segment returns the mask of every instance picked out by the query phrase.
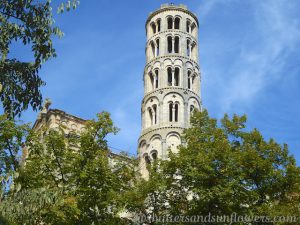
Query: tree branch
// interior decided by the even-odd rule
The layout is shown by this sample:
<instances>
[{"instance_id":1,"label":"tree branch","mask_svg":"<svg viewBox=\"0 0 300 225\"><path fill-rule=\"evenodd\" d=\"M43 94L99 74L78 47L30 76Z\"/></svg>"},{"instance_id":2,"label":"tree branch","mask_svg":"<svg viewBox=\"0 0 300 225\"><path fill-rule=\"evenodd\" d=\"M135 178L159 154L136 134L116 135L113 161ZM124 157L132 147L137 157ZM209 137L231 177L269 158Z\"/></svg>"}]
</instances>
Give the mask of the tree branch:
<instances>
[{"instance_id":1,"label":"tree branch","mask_svg":"<svg viewBox=\"0 0 300 225\"><path fill-rule=\"evenodd\" d=\"M0 12L0 13L8 17L12 17L25 23L27 22L23 19L11 14L1 11Z\"/></svg>"}]
</instances>

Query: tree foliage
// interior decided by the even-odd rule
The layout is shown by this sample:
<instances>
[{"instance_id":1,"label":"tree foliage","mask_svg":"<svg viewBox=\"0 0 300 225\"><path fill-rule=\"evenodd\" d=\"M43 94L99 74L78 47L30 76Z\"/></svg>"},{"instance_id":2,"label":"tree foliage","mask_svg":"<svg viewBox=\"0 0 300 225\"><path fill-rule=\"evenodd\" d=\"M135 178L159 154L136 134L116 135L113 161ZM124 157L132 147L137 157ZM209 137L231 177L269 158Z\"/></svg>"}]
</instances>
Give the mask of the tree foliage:
<instances>
[{"instance_id":1,"label":"tree foliage","mask_svg":"<svg viewBox=\"0 0 300 225\"><path fill-rule=\"evenodd\" d=\"M19 115L30 106L35 110L41 106L42 100L42 96L39 88L45 84L39 75L42 63L51 58L56 56L55 50L53 46L53 37L57 36L61 37L63 33L59 28L55 26L52 11L52 4L50 0L39 1L35 0L1 0L0 5L0 99L6 113L11 117ZM31 62L22 60L22 57L16 58L10 55L12 45L16 43L20 43L25 46L30 46L33 53L33 61ZM68 11L71 7L76 8L78 1L73 0L61 5L58 12L62 12L65 7Z\"/></svg>"},{"instance_id":2,"label":"tree foliage","mask_svg":"<svg viewBox=\"0 0 300 225\"><path fill-rule=\"evenodd\" d=\"M150 169L150 175L148 180L141 180L137 185L135 190L128 194L128 207L138 215L143 215L149 218L154 215L158 216L171 215L193 216L198 215L230 215L234 213L241 215L247 215L268 216L272 218L276 216L288 215L299 216L300 172L293 157L289 155L287 145L280 145L272 139L266 141L257 129L250 131L245 130L246 117L234 115L231 120L226 114L219 125L216 120L209 117L207 111L195 113L191 120L191 128L185 130L183 137L187 141L187 146L181 146L178 154L170 153L170 160L157 162ZM251 224L266 224L260 222ZM209 224L220 224L215 222Z\"/></svg>"},{"instance_id":3,"label":"tree foliage","mask_svg":"<svg viewBox=\"0 0 300 225\"><path fill-rule=\"evenodd\" d=\"M96 120L88 121L85 130L81 134L69 132L63 127L52 129L46 127L36 132L29 132L28 125L19 125L6 117L0 117L0 138L1 156L0 160L2 196L0 200L0 217L4 224L50 224L54 225L93 224L133 224L122 218L121 214L127 212L127 219L139 216L150 219L149 224L190 224L186 222L174 223L151 221L154 217L177 216L188 218L199 215L230 216L235 213L242 216L263 216L271 218L275 216L300 216L300 170L297 166L294 157L289 154L287 145L281 145L272 139L266 141L257 129L246 130L246 117L234 115L231 119L226 114L220 122L209 117L207 111L195 112L191 120L191 127L185 130L183 134L186 144L181 146L177 154L169 153L169 160L161 161L156 159L149 168L149 180L137 179L134 160L124 156L113 156L107 145L107 136L118 131L107 112L98 114ZM26 145L21 165L18 153L26 137ZM268 222L268 224L296 224L286 222L284 223ZM250 223L255 225L267 223L260 221ZM210 224L220 224L211 220ZM222 224L231 224L224 221ZM244 222L234 224L246 224Z\"/></svg>"},{"instance_id":4,"label":"tree foliage","mask_svg":"<svg viewBox=\"0 0 300 225\"><path fill-rule=\"evenodd\" d=\"M61 225L66 224L123 224L123 221L118 214L123 208L123 204L120 196L132 186L134 179L134 172L133 165L130 159L125 157L121 160L117 158L113 158L107 146L106 137L111 133L116 133L118 129L113 124L108 113L100 113L96 120L87 122L85 131L79 135L75 133L67 133L63 127L59 129L51 129L47 128L37 133L31 133L27 140L28 154L24 167L20 172L20 176L14 180L15 184L21 186L20 191L10 193L10 198L5 199L1 207L6 209L1 211L3 217L13 224L40 224L40 223ZM33 200L30 204L25 204L32 198ZM27 193L25 197L23 193Z\"/></svg>"}]
</instances>

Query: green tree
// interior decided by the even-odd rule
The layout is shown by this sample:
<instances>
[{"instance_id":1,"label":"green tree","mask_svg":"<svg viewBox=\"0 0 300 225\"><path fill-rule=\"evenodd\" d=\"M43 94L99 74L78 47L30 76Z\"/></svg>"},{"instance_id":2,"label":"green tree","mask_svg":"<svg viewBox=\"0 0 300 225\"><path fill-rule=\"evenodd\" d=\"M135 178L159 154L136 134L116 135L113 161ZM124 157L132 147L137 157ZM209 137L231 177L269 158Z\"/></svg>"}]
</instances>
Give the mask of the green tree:
<instances>
[{"instance_id":1,"label":"green tree","mask_svg":"<svg viewBox=\"0 0 300 225\"><path fill-rule=\"evenodd\" d=\"M11 120L4 115L0 115L0 200L4 196L14 177L18 177L19 173L18 173L20 165L19 163L20 159L20 155L19 154L22 150L22 144L25 138L28 134L30 129L28 124L22 125L19 124L15 121Z\"/></svg>"},{"instance_id":2,"label":"green tree","mask_svg":"<svg viewBox=\"0 0 300 225\"><path fill-rule=\"evenodd\" d=\"M191 216L196 215L230 215L234 213L241 215L275 216L284 215L291 215L300 216L299 210L300 180L300 171L293 156L289 155L287 145L280 145L272 139L266 141L257 129L250 131L245 130L246 117L234 115L231 120L226 114L218 126L217 120L209 117L207 111L202 112L195 112L191 120L191 128L185 130L183 136L187 143L186 147L182 145L178 154L169 153L170 160L156 162L150 169L150 175L148 180L141 180L134 191L128 192L128 208L138 215L150 216L154 213L156 216L171 215ZM266 224L262 221L253 224ZM184 222L176 224L189 224ZM271 224L283 224L281 223L267 223ZM230 224L224 221L222 224ZM220 224L215 222L209 224ZM163 224L153 222L152 224Z\"/></svg>"},{"instance_id":3,"label":"green tree","mask_svg":"<svg viewBox=\"0 0 300 225\"><path fill-rule=\"evenodd\" d=\"M110 133L116 133L118 129L114 126L109 114L104 112L97 115L97 120L88 121L84 130L80 135L73 133L65 133L64 127L57 129L52 129L46 128L38 132L31 133L27 141L28 155L18 178L13 182L20 187L20 192L11 192L2 206L2 216L13 224L39 224L42 222L46 224L55 224L59 225L68 224L125 224L118 214L122 211L123 205L121 197L124 192L130 189L134 181L134 171L131 159L121 156L112 163L111 153L108 149L106 138ZM33 200L30 204L31 197Z\"/></svg>"},{"instance_id":4,"label":"green tree","mask_svg":"<svg viewBox=\"0 0 300 225\"><path fill-rule=\"evenodd\" d=\"M52 4L50 0L36 1L38 0L1 0L0 5L0 99L6 113L11 117L19 115L30 106L35 110L40 108L42 101L42 96L39 88L44 84L39 75L42 63L51 58L56 56L52 41L54 36L62 36L61 30L55 26L52 11ZM33 62L24 61L20 58L15 58L10 56L11 46L16 43L21 43L25 46L30 46L33 53ZM66 8L68 11L71 7L76 8L78 1L73 0L59 6L59 12L61 12Z\"/></svg>"}]
</instances>

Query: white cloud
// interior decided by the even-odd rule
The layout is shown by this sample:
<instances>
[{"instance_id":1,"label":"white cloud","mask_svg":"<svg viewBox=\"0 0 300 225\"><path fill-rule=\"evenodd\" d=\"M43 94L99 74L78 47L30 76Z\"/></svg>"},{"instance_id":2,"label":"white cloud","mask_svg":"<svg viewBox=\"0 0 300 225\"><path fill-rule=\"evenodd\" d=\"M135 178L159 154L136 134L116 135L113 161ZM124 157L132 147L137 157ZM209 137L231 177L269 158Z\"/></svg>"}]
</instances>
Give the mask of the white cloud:
<instances>
[{"instance_id":1,"label":"white cloud","mask_svg":"<svg viewBox=\"0 0 300 225\"><path fill-rule=\"evenodd\" d=\"M253 40L243 40L240 45L236 47L239 53L231 59L235 62L230 65L228 70L223 72L229 73L223 79L224 84L220 89L220 114L227 112L236 104L242 105L249 104L270 84L274 82L279 82L281 77L286 75L282 70L285 65L285 61L293 49L295 45L299 43L300 37L300 31L299 20L290 13L294 10L295 2L291 1L271 0L265 1L252 1L252 9L254 13L255 34L251 34L249 38L255 37L256 42L253 43ZM205 18L210 13L217 9L216 5L220 2L219 0L208 1L200 7L202 8L199 14L203 13ZM203 76L207 76L204 71ZM223 76L218 73L217 76Z\"/></svg>"}]
</instances>

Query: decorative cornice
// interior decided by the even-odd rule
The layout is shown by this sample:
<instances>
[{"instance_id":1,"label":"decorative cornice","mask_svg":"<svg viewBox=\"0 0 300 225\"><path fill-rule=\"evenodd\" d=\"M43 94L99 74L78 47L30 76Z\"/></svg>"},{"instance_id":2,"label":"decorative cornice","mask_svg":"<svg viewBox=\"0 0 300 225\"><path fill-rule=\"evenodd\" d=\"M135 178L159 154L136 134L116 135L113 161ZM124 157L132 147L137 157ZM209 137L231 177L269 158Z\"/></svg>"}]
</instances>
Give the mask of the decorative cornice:
<instances>
[{"instance_id":1,"label":"decorative cornice","mask_svg":"<svg viewBox=\"0 0 300 225\"><path fill-rule=\"evenodd\" d=\"M166 33L170 33L174 34L175 33L179 33L187 35L192 39L193 39L193 41L197 43L197 39L190 33L175 29L170 29L165 31L161 31L157 33L156 33L150 37L148 39L146 43L146 45L149 45L149 42L158 37L159 37L159 35Z\"/></svg>"},{"instance_id":2,"label":"decorative cornice","mask_svg":"<svg viewBox=\"0 0 300 225\"><path fill-rule=\"evenodd\" d=\"M195 92L191 90L179 87L165 87L163 88L159 88L155 90L144 95L144 97L142 101L143 103L145 99L149 97L151 97L152 94L159 94L158 92L162 91L163 90L168 90L166 91L171 90L178 91L178 90L190 92L191 94L196 96L196 97L200 99L200 95L199 95Z\"/></svg>"},{"instance_id":3,"label":"decorative cornice","mask_svg":"<svg viewBox=\"0 0 300 225\"><path fill-rule=\"evenodd\" d=\"M148 62L146 63L145 68L146 69L149 65L150 64L160 59L167 58L176 58L187 59L185 60L190 61L196 64L197 64L197 65L200 70L199 63L192 59L188 57L178 54L169 54L171 55L167 55L155 57Z\"/></svg>"},{"instance_id":4,"label":"decorative cornice","mask_svg":"<svg viewBox=\"0 0 300 225\"><path fill-rule=\"evenodd\" d=\"M162 12L169 11L176 11L183 12L189 15L194 18L196 22L198 27L199 27L199 22L197 16L193 13L186 9L179 6L171 5L169 5L169 6L161 8L149 14L148 18L146 22L145 27L147 27L147 25L152 18L156 15Z\"/></svg>"},{"instance_id":5,"label":"decorative cornice","mask_svg":"<svg viewBox=\"0 0 300 225\"><path fill-rule=\"evenodd\" d=\"M57 109L49 109L46 113L44 119L45 117L47 121L49 119L51 115L58 115L67 119L67 120L77 122L75 123L85 124L87 120L81 118L67 113L64 111ZM38 124L42 122L42 117L41 119L37 119L34 124L32 128L32 129L36 129Z\"/></svg>"},{"instance_id":6,"label":"decorative cornice","mask_svg":"<svg viewBox=\"0 0 300 225\"><path fill-rule=\"evenodd\" d=\"M155 132L159 130L173 129L177 129L184 130L185 128L186 127L178 126L164 126L160 127L152 129L151 127L147 129L144 129L142 132L141 136L140 136L138 141L140 142L141 139L145 136L152 132ZM146 133L143 133L144 132Z\"/></svg>"}]
</instances>

